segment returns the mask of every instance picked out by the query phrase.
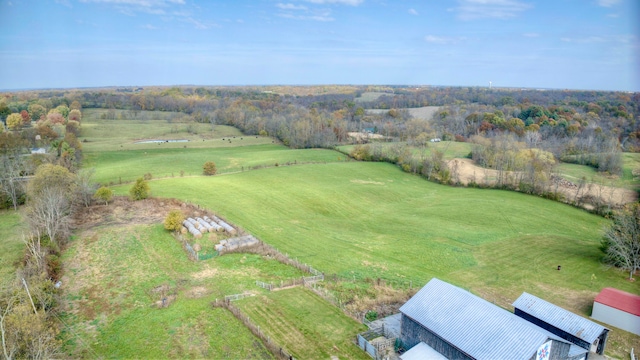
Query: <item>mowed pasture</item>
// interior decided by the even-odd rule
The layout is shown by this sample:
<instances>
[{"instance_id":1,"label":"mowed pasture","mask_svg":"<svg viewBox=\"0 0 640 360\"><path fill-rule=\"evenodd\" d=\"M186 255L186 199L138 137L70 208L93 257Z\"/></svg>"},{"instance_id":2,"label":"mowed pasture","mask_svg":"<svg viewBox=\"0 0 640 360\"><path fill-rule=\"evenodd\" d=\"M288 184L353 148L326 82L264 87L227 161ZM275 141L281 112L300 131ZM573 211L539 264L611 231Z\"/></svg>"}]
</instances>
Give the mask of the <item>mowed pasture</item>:
<instances>
[{"instance_id":1,"label":"mowed pasture","mask_svg":"<svg viewBox=\"0 0 640 360\"><path fill-rule=\"evenodd\" d=\"M523 291L535 292L543 287L553 296L574 290L596 292L607 285L640 294L639 285L625 281L625 273L603 266L600 261L599 241L607 220L563 204L515 192L451 187L432 183L400 171L397 167L383 163L348 162L275 168L211 177L178 178L155 181L150 185L155 196L174 197L191 201L221 214L266 242L322 271L349 279L379 278L421 285L436 276L472 289L483 288L501 289L514 294ZM117 191L124 193L128 188L120 187ZM563 265L561 273L556 270L557 265Z\"/></svg>"},{"instance_id":2,"label":"mowed pasture","mask_svg":"<svg viewBox=\"0 0 640 360\"><path fill-rule=\"evenodd\" d=\"M120 221L136 214L120 214L121 218L114 224L89 227L79 232L64 253L65 273L63 279L62 319L64 324L62 337L65 341L64 351L69 357L112 358L273 358L264 346L228 311L212 307L210 303L226 295L248 291L258 294L265 292L254 285L256 280L276 282L302 276L301 271L257 255L234 254L199 262L190 261L177 241L159 225L134 224L122 226ZM168 300L168 307L158 307L164 297Z\"/></svg>"},{"instance_id":3,"label":"mowed pasture","mask_svg":"<svg viewBox=\"0 0 640 360\"><path fill-rule=\"evenodd\" d=\"M130 182L146 174L151 174L153 178L201 175L203 164L208 161L216 162L218 173L245 171L253 168L319 162L345 161L348 157L331 151L315 149L291 150L269 137L243 135L238 129L229 126L179 122L153 118L155 112L143 112L144 119L100 119L103 110L88 110L82 123L82 133L80 139L83 143L84 167L96 169L94 181L104 184ZM159 143L135 143L142 140L190 140L187 142ZM120 114L129 115L127 111Z\"/></svg>"}]
</instances>

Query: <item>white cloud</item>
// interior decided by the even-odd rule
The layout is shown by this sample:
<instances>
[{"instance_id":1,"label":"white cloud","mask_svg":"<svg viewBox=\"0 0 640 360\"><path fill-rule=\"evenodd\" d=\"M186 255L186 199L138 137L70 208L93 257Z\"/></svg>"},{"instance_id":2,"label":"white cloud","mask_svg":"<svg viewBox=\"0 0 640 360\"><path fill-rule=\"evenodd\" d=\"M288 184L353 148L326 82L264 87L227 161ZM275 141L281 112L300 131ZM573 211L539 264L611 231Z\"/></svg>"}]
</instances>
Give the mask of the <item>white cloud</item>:
<instances>
[{"instance_id":1,"label":"white cloud","mask_svg":"<svg viewBox=\"0 0 640 360\"><path fill-rule=\"evenodd\" d=\"M426 35L424 39L426 42L436 44L453 44L465 40L465 38L463 37L444 37L432 35Z\"/></svg>"},{"instance_id":2,"label":"white cloud","mask_svg":"<svg viewBox=\"0 0 640 360\"><path fill-rule=\"evenodd\" d=\"M605 15L610 18L619 18L620 16L620 14L616 13L612 13Z\"/></svg>"},{"instance_id":3,"label":"white cloud","mask_svg":"<svg viewBox=\"0 0 640 360\"><path fill-rule=\"evenodd\" d=\"M522 36L530 38L535 38L540 37L540 34L538 33L526 33L522 34Z\"/></svg>"},{"instance_id":4,"label":"white cloud","mask_svg":"<svg viewBox=\"0 0 640 360\"><path fill-rule=\"evenodd\" d=\"M283 10L307 10L307 7L302 5L297 5L290 3L279 3L275 6Z\"/></svg>"},{"instance_id":5,"label":"white cloud","mask_svg":"<svg viewBox=\"0 0 640 360\"><path fill-rule=\"evenodd\" d=\"M598 0L598 5L604 7L610 7L615 5L619 3L621 1L619 0Z\"/></svg>"},{"instance_id":6,"label":"white cloud","mask_svg":"<svg viewBox=\"0 0 640 360\"><path fill-rule=\"evenodd\" d=\"M316 4L340 4L344 5L357 6L364 2L364 0L305 0L308 2Z\"/></svg>"},{"instance_id":7,"label":"white cloud","mask_svg":"<svg viewBox=\"0 0 640 360\"><path fill-rule=\"evenodd\" d=\"M409 14L415 15L419 15L418 11L416 11L416 10L412 8L408 10Z\"/></svg>"},{"instance_id":8,"label":"white cloud","mask_svg":"<svg viewBox=\"0 0 640 360\"><path fill-rule=\"evenodd\" d=\"M583 44L596 43L600 43L605 41L607 40L603 38L598 36L590 36L592 37L578 38L570 38L564 37L560 39L560 40L564 42L575 43Z\"/></svg>"},{"instance_id":9,"label":"white cloud","mask_svg":"<svg viewBox=\"0 0 640 360\"><path fill-rule=\"evenodd\" d=\"M159 28L150 24L146 24L146 25L141 26L141 28L149 30L156 30Z\"/></svg>"},{"instance_id":10,"label":"white cloud","mask_svg":"<svg viewBox=\"0 0 640 360\"><path fill-rule=\"evenodd\" d=\"M458 7L452 9L458 13L458 17L463 20L469 20L487 18L491 18L506 19L515 17L522 12L531 8L531 4L523 2L519 0L458 0Z\"/></svg>"},{"instance_id":11,"label":"white cloud","mask_svg":"<svg viewBox=\"0 0 640 360\"><path fill-rule=\"evenodd\" d=\"M335 19L334 18L330 16L330 12L325 12L320 14L298 15L290 13L282 13L277 15L284 18L285 18L297 20L308 20L324 22L328 22L335 21Z\"/></svg>"}]
</instances>

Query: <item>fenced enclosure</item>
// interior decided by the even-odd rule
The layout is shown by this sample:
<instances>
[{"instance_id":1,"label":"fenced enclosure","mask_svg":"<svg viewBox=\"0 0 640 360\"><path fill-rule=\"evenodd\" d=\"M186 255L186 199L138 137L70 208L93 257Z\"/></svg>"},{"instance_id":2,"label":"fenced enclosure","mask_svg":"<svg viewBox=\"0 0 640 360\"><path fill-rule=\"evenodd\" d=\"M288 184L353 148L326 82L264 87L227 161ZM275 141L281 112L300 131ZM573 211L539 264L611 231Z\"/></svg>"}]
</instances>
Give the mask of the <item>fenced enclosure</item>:
<instances>
[{"instance_id":1,"label":"fenced enclosure","mask_svg":"<svg viewBox=\"0 0 640 360\"><path fill-rule=\"evenodd\" d=\"M281 359L294 360L296 359L280 346L261 330L260 327L251 322L249 317L242 313L240 309L233 305L230 301L226 300L228 296L225 295L225 300L217 300L211 304L214 307L226 308L229 311L239 320L252 332L254 336L258 337L272 354ZM229 295L232 297L237 295Z\"/></svg>"},{"instance_id":2,"label":"fenced enclosure","mask_svg":"<svg viewBox=\"0 0 640 360\"><path fill-rule=\"evenodd\" d=\"M357 335L357 340L358 346L373 358L377 360L383 359L390 349L395 349L398 340L395 335L385 330L384 327L369 330Z\"/></svg>"}]
</instances>

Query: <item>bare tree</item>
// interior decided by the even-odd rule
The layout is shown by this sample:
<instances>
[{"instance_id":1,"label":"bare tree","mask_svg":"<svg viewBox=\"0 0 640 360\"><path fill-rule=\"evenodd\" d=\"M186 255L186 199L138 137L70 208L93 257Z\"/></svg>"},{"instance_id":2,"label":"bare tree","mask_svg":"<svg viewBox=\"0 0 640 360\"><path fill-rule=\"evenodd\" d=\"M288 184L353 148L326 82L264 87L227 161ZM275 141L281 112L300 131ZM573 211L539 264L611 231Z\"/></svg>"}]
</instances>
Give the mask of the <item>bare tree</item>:
<instances>
[{"instance_id":1,"label":"bare tree","mask_svg":"<svg viewBox=\"0 0 640 360\"><path fill-rule=\"evenodd\" d=\"M21 156L15 153L4 153L0 160L0 190L4 193L11 199L14 209L17 210L18 206L18 197L24 192L24 188L21 182L21 171L22 173L24 163Z\"/></svg>"},{"instance_id":2,"label":"bare tree","mask_svg":"<svg viewBox=\"0 0 640 360\"><path fill-rule=\"evenodd\" d=\"M78 201L84 206L86 207L90 206L97 187L92 181L92 178L95 172L95 169L92 168L88 169L83 169L77 172L75 180L76 180L76 192L78 197Z\"/></svg>"},{"instance_id":3,"label":"bare tree","mask_svg":"<svg viewBox=\"0 0 640 360\"><path fill-rule=\"evenodd\" d=\"M608 263L629 271L629 280L633 279L633 275L640 267L640 204L636 203L631 206L627 211L620 212L613 217L613 222L605 231L604 237L602 241L602 248L605 253L604 260Z\"/></svg>"},{"instance_id":4,"label":"bare tree","mask_svg":"<svg viewBox=\"0 0 640 360\"><path fill-rule=\"evenodd\" d=\"M47 235L51 241L55 243L57 238L67 234L70 226L71 205L64 191L58 187L47 187L42 189L38 197L32 200L27 207L26 216L28 222L31 228L35 232L41 232Z\"/></svg>"},{"instance_id":5,"label":"bare tree","mask_svg":"<svg viewBox=\"0 0 640 360\"><path fill-rule=\"evenodd\" d=\"M0 306L0 333L2 342L2 346L4 358L8 360L13 359L18 349L12 341L9 341L9 333L8 329L5 324L5 320L6 321L18 299L16 295L12 295L2 299L2 303Z\"/></svg>"}]
</instances>

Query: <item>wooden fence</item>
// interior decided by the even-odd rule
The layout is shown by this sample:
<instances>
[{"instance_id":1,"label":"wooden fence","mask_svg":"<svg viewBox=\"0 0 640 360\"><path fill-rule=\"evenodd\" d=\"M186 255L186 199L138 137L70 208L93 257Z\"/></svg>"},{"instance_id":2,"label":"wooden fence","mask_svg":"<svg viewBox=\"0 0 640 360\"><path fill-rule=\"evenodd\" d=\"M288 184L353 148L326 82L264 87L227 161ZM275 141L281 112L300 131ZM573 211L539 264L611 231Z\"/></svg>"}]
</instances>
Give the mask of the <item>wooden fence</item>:
<instances>
[{"instance_id":1,"label":"wooden fence","mask_svg":"<svg viewBox=\"0 0 640 360\"><path fill-rule=\"evenodd\" d=\"M237 294L229 295L225 296L225 301L229 302L231 301L235 301L243 299L247 297L253 296L253 294L245 293L241 293L243 294Z\"/></svg>"},{"instance_id":2,"label":"wooden fence","mask_svg":"<svg viewBox=\"0 0 640 360\"><path fill-rule=\"evenodd\" d=\"M383 327L381 328L371 329L357 335L357 340L358 346L374 359L378 360L383 359L390 348L394 348L397 340L391 333L387 333Z\"/></svg>"},{"instance_id":3,"label":"wooden fence","mask_svg":"<svg viewBox=\"0 0 640 360\"><path fill-rule=\"evenodd\" d=\"M259 338L270 352L275 356L281 359L294 360L296 359L267 335L263 333L259 326L256 325L250 321L249 317L242 313L240 309L229 302L231 301L215 299L217 300L211 304L214 307L224 308L229 311L251 331L253 335Z\"/></svg>"}]
</instances>

